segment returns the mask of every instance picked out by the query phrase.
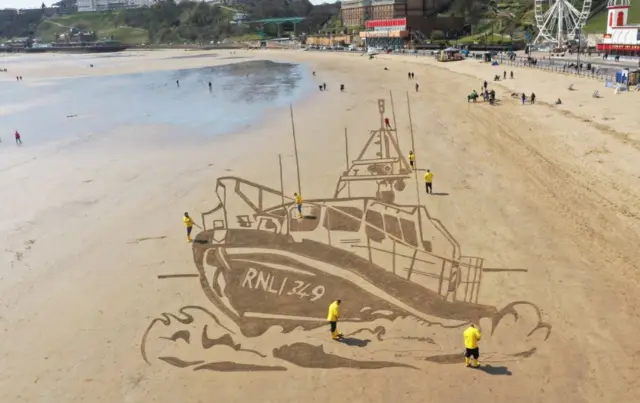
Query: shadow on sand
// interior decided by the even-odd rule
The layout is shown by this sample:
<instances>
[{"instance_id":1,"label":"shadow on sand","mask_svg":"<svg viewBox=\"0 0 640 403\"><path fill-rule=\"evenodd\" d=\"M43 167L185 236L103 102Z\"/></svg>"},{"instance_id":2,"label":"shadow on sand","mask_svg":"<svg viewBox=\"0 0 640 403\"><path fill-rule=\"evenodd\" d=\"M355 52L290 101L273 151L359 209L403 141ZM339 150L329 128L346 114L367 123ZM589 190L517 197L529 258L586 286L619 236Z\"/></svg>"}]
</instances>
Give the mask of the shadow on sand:
<instances>
[{"instance_id":1,"label":"shadow on sand","mask_svg":"<svg viewBox=\"0 0 640 403\"><path fill-rule=\"evenodd\" d=\"M483 365L481 366L473 369L483 372L484 372L489 375L503 375L510 376L513 374L512 373L508 368L504 366L499 366Z\"/></svg>"},{"instance_id":2,"label":"shadow on sand","mask_svg":"<svg viewBox=\"0 0 640 403\"><path fill-rule=\"evenodd\" d=\"M371 340L367 340L359 339L351 337L343 337L335 341L338 341L349 346L358 347L364 347L368 345Z\"/></svg>"}]
</instances>

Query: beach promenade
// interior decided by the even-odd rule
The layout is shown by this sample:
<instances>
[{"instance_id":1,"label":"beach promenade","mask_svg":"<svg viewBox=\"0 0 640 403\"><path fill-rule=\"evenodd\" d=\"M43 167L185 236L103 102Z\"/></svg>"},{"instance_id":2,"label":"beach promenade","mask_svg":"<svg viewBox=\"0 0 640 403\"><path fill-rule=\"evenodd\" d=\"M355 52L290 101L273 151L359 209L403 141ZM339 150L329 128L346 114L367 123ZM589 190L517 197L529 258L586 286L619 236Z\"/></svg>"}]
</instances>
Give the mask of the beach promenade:
<instances>
[{"instance_id":1,"label":"beach promenade","mask_svg":"<svg viewBox=\"0 0 640 403\"><path fill-rule=\"evenodd\" d=\"M293 106L299 166L297 171L289 108L274 108L263 122L244 131L208 138L185 136L177 139L171 126L136 124L45 152L23 146L15 164L0 172L0 187L6 196L0 208L4 251L0 256L0 402L392 402L597 402L634 401L639 387L636 333L640 322L640 264L637 259L640 242L640 92L616 94L598 81L524 68L494 67L474 60L441 64L430 58L383 54L372 60L358 54L241 50L212 52L218 57L168 58L197 52L169 51L127 53L127 57L97 58L90 69L86 60L70 62L61 56L9 64L10 72L0 76L0 85L40 85L46 93L46 79L192 68L262 59L306 64L315 74L315 91ZM395 111L393 127L403 157L414 149L419 174L407 176L405 189L396 192L396 205L423 205L431 218L437 218L466 255L484 258L482 283L473 301L440 290L442 311L417 312L418 320L404 316L371 318L371 333L358 333L363 319L348 321L365 310L348 310L368 299L382 311L414 312L402 288L351 280L358 293L320 272L303 252L311 286L291 310L307 314L314 297L341 299L345 322L342 331L363 343L350 345L330 341L328 326L273 327L257 337L255 324L219 316L192 319L178 312L182 307L204 307L213 313L212 299L223 300L233 284L205 274L225 259L201 254L199 244L184 243L183 212L198 218L219 203L218 177L242 178L269 189L284 190L282 204L292 202L299 178L304 201L317 199L317 206L334 201L337 179L345 175L345 127L351 162L382 123L378 100L385 99L385 116L391 117L391 92ZM471 317L482 311L480 326L488 330L503 307L526 300L547 327L533 329L513 315L505 316L495 334L487 330L480 345L482 370L464 368L462 331ZM497 94L498 105L467 102L467 95L486 81ZM157 317L175 327L149 343L145 332ZM422 248L436 255L442 244L425 229ZM344 260L336 251L334 269L355 272L358 260ZM422 179L426 168L434 172L434 195L426 195ZM10 153L12 128L3 127L2 155ZM253 196L231 198L233 186L226 186L224 196L230 208ZM510 93L537 94L536 105L523 104ZM329 217L322 214L316 224L332 235ZM394 265L393 273L408 277L414 268ZM231 306L244 306L243 294L230 294ZM515 78L493 83L491 79L505 70ZM303 341L315 349L294 356L295 351ZM387 306L378 301L382 291L394 294ZM258 288L243 276L238 283L254 292ZM449 256L442 263L455 271L458 260ZM265 287L278 294L277 278ZM314 316L326 317L324 301ZM269 306L264 295L251 304ZM286 248L300 244L293 233ZM228 220L242 229L245 223L234 217ZM210 320L205 331L198 320ZM412 244L403 228L404 244ZM375 331L381 322L387 332ZM590 97L598 89L603 98Z\"/></svg>"}]
</instances>

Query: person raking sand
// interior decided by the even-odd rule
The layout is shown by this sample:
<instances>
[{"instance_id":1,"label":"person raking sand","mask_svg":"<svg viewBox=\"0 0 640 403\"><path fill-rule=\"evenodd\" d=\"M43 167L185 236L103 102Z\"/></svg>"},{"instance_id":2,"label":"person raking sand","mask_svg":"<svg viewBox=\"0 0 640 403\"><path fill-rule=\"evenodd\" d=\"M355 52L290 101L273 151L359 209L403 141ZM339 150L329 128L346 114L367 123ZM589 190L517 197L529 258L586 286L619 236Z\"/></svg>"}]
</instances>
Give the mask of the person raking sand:
<instances>
[{"instance_id":1,"label":"person raking sand","mask_svg":"<svg viewBox=\"0 0 640 403\"><path fill-rule=\"evenodd\" d=\"M191 233L194 225L201 229L203 229L201 227L194 223L192 218L190 217L188 212L185 212L183 217L183 221L186 227L187 235L187 242L192 242Z\"/></svg>"},{"instance_id":2,"label":"person raking sand","mask_svg":"<svg viewBox=\"0 0 640 403\"><path fill-rule=\"evenodd\" d=\"M296 204L299 216L298 218L303 218L302 209L302 198L300 194L301 193L295 192L294 195L296 200Z\"/></svg>"},{"instance_id":3,"label":"person raking sand","mask_svg":"<svg viewBox=\"0 0 640 403\"><path fill-rule=\"evenodd\" d=\"M472 367L476 368L480 366L480 364L478 360L479 356L479 352L478 343L482 336L480 331L476 328L474 324L470 324L470 326L465 330L463 334L464 338L465 350L465 363L466 367L472 366ZM473 357L473 362L471 362L471 357Z\"/></svg>"},{"instance_id":4,"label":"person raking sand","mask_svg":"<svg viewBox=\"0 0 640 403\"><path fill-rule=\"evenodd\" d=\"M410 165L412 169L415 169L414 165L415 161L415 155L413 151L411 149L408 156Z\"/></svg>"},{"instance_id":5,"label":"person raking sand","mask_svg":"<svg viewBox=\"0 0 640 403\"><path fill-rule=\"evenodd\" d=\"M327 319L330 325L331 336L333 340L338 340L344 336L337 329L337 322L339 318L339 306L341 303L341 299L339 299L332 302L329 307L328 311L328 315Z\"/></svg>"}]
</instances>

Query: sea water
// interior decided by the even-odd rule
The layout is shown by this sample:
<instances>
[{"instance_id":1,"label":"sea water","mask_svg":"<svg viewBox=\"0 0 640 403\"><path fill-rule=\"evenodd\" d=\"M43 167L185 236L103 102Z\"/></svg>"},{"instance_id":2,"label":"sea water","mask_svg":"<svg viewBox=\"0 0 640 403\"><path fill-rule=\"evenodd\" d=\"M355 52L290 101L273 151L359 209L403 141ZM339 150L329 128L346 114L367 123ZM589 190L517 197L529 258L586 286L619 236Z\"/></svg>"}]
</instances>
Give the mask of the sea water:
<instances>
[{"instance_id":1,"label":"sea water","mask_svg":"<svg viewBox=\"0 0 640 403\"><path fill-rule=\"evenodd\" d=\"M13 134L16 129L21 133L26 144L41 144L71 136L99 135L127 125L173 125L180 136L197 135L211 136L243 129L257 123L272 108L286 106L304 96L312 87L312 82L306 69L300 65L267 61L247 61L228 65L168 71L157 71L133 74L52 79L0 83L0 137L4 144L14 142Z\"/></svg>"}]
</instances>

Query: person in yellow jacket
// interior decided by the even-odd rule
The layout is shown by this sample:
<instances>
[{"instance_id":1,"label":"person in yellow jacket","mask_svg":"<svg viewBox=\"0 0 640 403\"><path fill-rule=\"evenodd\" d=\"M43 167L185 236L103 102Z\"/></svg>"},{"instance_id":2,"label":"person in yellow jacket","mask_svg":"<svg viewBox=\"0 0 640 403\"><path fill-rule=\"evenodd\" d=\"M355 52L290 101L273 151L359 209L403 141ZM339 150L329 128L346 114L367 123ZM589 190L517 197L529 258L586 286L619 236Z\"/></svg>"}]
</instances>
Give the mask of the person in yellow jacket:
<instances>
[{"instance_id":1,"label":"person in yellow jacket","mask_svg":"<svg viewBox=\"0 0 640 403\"><path fill-rule=\"evenodd\" d=\"M476 367L480 366L479 360L478 362L479 354L478 342L482 336L480 331L473 324L469 324L471 325L464 331L465 357L465 363L467 367L471 366ZM470 363L472 356L473 358L473 363Z\"/></svg>"},{"instance_id":2,"label":"person in yellow jacket","mask_svg":"<svg viewBox=\"0 0 640 403\"><path fill-rule=\"evenodd\" d=\"M432 188L433 174L428 168L427 171L424 176L425 183L426 187L426 191L429 195L430 192L432 195Z\"/></svg>"},{"instance_id":3,"label":"person in yellow jacket","mask_svg":"<svg viewBox=\"0 0 640 403\"><path fill-rule=\"evenodd\" d=\"M332 302L329 307L327 320L329 321L330 325L331 335L333 340L337 340L343 336L337 329L337 322L339 318L339 306L342 301L338 299Z\"/></svg>"},{"instance_id":4,"label":"person in yellow jacket","mask_svg":"<svg viewBox=\"0 0 640 403\"><path fill-rule=\"evenodd\" d=\"M410 165L412 169L415 169L414 162L415 164L415 155L413 151L411 149L408 156Z\"/></svg>"},{"instance_id":5,"label":"person in yellow jacket","mask_svg":"<svg viewBox=\"0 0 640 403\"><path fill-rule=\"evenodd\" d=\"M191 234L193 226L195 225L192 219L189 215L188 212L185 212L183 217L183 221L186 227L187 233L187 242L192 242Z\"/></svg>"},{"instance_id":6,"label":"person in yellow jacket","mask_svg":"<svg viewBox=\"0 0 640 403\"><path fill-rule=\"evenodd\" d=\"M296 204L299 216L299 218L303 218L302 211L302 198L300 194L296 192L294 194L296 200Z\"/></svg>"}]
</instances>

